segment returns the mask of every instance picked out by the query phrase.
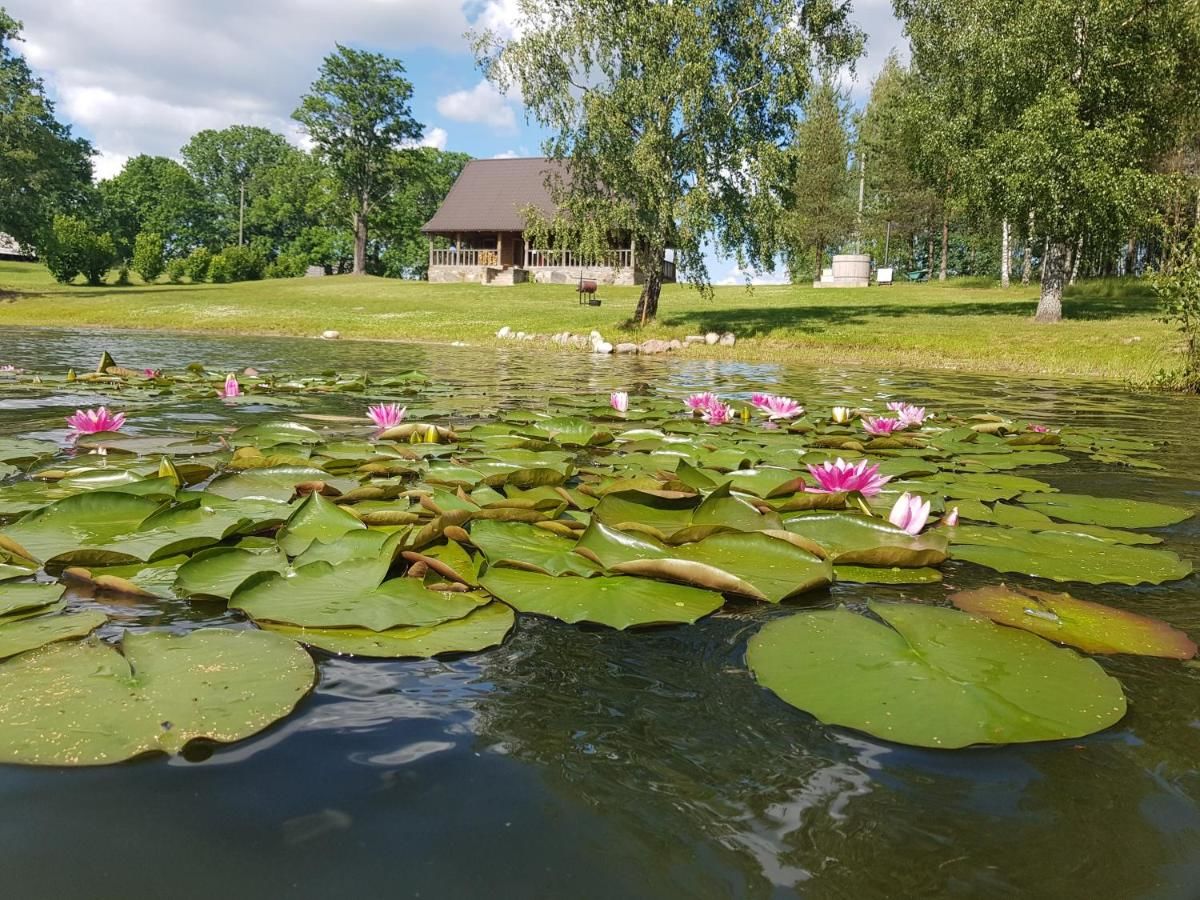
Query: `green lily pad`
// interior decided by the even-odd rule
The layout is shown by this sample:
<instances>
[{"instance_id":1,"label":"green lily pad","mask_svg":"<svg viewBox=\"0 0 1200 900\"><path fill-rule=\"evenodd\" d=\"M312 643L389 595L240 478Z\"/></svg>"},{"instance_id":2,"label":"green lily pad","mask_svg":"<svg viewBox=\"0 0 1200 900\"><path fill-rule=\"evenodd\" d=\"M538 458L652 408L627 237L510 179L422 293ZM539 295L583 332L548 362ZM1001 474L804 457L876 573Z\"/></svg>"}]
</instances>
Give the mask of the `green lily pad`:
<instances>
[{"instance_id":1,"label":"green lily pad","mask_svg":"<svg viewBox=\"0 0 1200 900\"><path fill-rule=\"evenodd\" d=\"M824 723L844 726L901 744L947 749L979 744L1002 744L1076 738L1099 731L1119 721L1127 709L1122 687L1093 661L1027 633L949 609L917 605L872 603L870 607L887 625L843 609L801 613L769 622L749 643L747 661L757 680L790 704L810 713Z\"/></svg>"},{"instance_id":2,"label":"green lily pad","mask_svg":"<svg viewBox=\"0 0 1200 900\"><path fill-rule=\"evenodd\" d=\"M530 524L489 520L481 520L471 523L471 542L483 552L490 566L508 566L557 576L567 574L587 577L595 574L600 570L596 564L574 552L575 541Z\"/></svg>"},{"instance_id":3,"label":"green lily pad","mask_svg":"<svg viewBox=\"0 0 1200 900\"><path fill-rule=\"evenodd\" d=\"M299 556L315 541L332 542L351 530L365 529L366 525L356 516L313 491L297 507L277 535L279 546L290 556Z\"/></svg>"},{"instance_id":4,"label":"green lily pad","mask_svg":"<svg viewBox=\"0 0 1200 900\"><path fill-rule=\"evenodd\" d=\"M304 466L282 465L251 469L236 474L223 476L212 482L207 488L208 492L233 500L253 498L281 501L286 501L295 494L296 485L319 481L343 491L350 490L359 483L355 480L335 477L323 470Z\"/></svg>"},{"instance_id":5,"label":"green lily pad","mask_svg":"<svg viewBox=\"0 0 1200 900\"><path fill-rule=\"evenodd\" d=\"M1160 620L1101 604L1075 598L1066 593L1054 594L1025 588L995 585L954 594L949 598L958 609L985 616L1000 624L1024 629L1056 642L1076 647L1090 653L1125 653L1179 659L1190 659L1196 655L1197 646L1185 633Z\"/></svg>"},{"instance_id":6,"label":"green lily pad","mask_svg":"<svg viewBox=\"0 0 1200 900\"><path fill-rule=\"evenodd\" d=\"M291 575L271 573L258 580L243 583L230 600L230 607L239 609L255 619L312 628L365 628L375 632L402 626L428 626L465 616L481 603L477 595L427 590L418 578L398 578L380 582L391 560L349 560L337 566L324 562L315 562L298 569Z\"/></svg>"},{"instance_id":7,"label":"green lily pad","mask_svg":"<svg viewBox=\"0 0 1200 900\"><path fill-rule=\"evenodd\" d=\"M707 589L746 596L765 602L777 603L794 596L829 585L833 581L832 564L781 538L757 532L733 532L712 535L696 543L671 547L648 537L628 534L593 521L579 542L579 550L612 572L676 581Z\"/></svg>"},{"instance_id":8,"label":"green lily pad","mask_svg":"<svg viewBox=\"0 0 1200 900\"><path fill-rule=\"evenodd\" d=\"M945 534L933 531L914 536L882 519L864 516L849 512L810 512L785 519L785 529L812 541L825 548L835 565L857 565L916 568L940 565L948 557L948 539Z\"/></svg>"},{"instance_id":9,"label":"green lily pad","mask_svg":"<svg viewBox=\"0 0 1200 900\"><path fill-rule=\"evenodd\" d=\"M622 630L633 626L690 623L719 609L724 602L721 594L692 587L627 576L583 578L562 578L513 569L493 568L480 579L481 587L521 612L541 614L571 623L590 622Z\"/></svg>"},{"instance_id":10,"label":"green lily pad","mask_svg":"<svg viewBox=\"0 0 1200 900\"><path fill-rule=\"evenodd\" d=\"M15 621L3 622L0 626L0 659L18 655L54 642L83 638L108 620L102 612L87 611L75 613L48 615L31 618L22 617ZM4 671L0 666L0 675Z\"/></svg>"},{"instance_id":11,"label":"green lily pad","mask_svg":"<svg viewBox=\"0 0 1200 900\"><path fill-rule=\"evenodd\" d=\"M61 598L64 592L61 584L18 583L16 584L0 584L0 617L48 606Z\"/></svg>"},{"instance_id":12,"label":"green lily pad","mask_svg":"<svg viewBox=\"0 0 1200 900\"><path fill-rule=\"evenodd\" d=\"M834 569L835 582L890 585L939 584L943 579L941 571L935 568L917 568L880 567L849 565L836 565Z\"/></svg>"},{"instance_id":13,"label":"green lily pad","mask_svg":"<svg viewBox=\"0 0 1200 900\"><path fill-rule=\"evenodd\" d=\"M428 627L395 628L377 632L364 629L316 629L265 623L265 627L309 646L340 655L382 658L428 658L454 653L473 653L501 644L516 622L512 608L502 603L492 602L479 607L463 617Z\"/></svg>"},{"instance_id":14,"label":"green lily pad","mask_svg":"<svg viewBox=\"0 0 1200 900\"><path fill-rule=\"evenodd\" d=\"M158 632L125 634L120 650L99 642L56 644L0 664L0 762L40 765L73 766L111 764L151 752L179 753L194 738L227 743L247 738L289 714L314 683L316 669L309 655L292 640L260 631L211 628L180 635Z\"/></svg>"},{"instance_id":15,"label":"green lily pad","mask_svg":"<svg viewBox=\"0 0 1200 900\"><path fill-rule=\"evenodd\" d=\"M1120 498L1095 497L1086 495L1057 493L1048 495L1038 494L1022 494L1019 499L1021 503L1056 519L1083 524L1109 526L1120 528L1147 528L1167 526L1186 520L1193 515L1191 511L1165 504Z\"/></svg>"},{"instance_id":16,"label":"green lily pad","mask_svg":"<svg viewBox=\"0 0 1200 900\"><path fill-rule=\"evenodd\" d=\"M219 547L201 551L179 567L174 585L175 590L182 596L227 599L249 578L264 572L284 573L288 566L286 555L277 546L266 550L255 550L227 547Z\"/></svg>"},{"instance_id":17,"label":"green lily pad","mask_svg":"<svg viewBox=\"0 0 1200 900\"><path fill-rule=\"evenodd\" d=\"M1000 572L1020 573L1062 582L1075 581L1092 584L1116 583L1129 585L1158 584L1183 578L1191 573L1192 565L1171 552L1117 544L1084 535L1048 531L1036 532L1021 529L980 526L959 526L953 530L953 558L986 566Z\"/></svg>"},{"instance_id":18,"label":"green lily pad","mask_svg":"<svg viewBox=\"0 0 1200 900\"><path fill-rule=\"evenodd\" d=\"M118 537L133 532L162 505L157 501L127 494L105 491L97 491L67 497L29 515L4 529L0 535L15 543L35 559L46 562L66 555L83 547L99 548L109 545ZM98 553L91 557L99 565L128 561L131 557L125 553L114 553L110 558L102 559ZM88 564L82 560L73 560L66 563Z\"/></svg>"}]
</instances>

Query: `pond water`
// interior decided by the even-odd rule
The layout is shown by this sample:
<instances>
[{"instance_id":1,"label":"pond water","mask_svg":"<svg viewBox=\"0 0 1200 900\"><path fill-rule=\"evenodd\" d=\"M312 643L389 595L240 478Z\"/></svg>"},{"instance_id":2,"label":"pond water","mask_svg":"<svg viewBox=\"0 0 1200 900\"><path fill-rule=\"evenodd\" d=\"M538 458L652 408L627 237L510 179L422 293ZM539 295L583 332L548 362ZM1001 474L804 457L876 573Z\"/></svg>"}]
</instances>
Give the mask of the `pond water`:
<instances>
[{"instance_id":1,"label":"pond water","mask_svg":"<svg viewBox=\"0 0 1200 900\"><path fill-rule=\"evenodd\" d=\"M788 610L737 605L690 626L614 633L525 616L501 648L450 661L394 662L319 657L320 683L291 718L245 742L187 759L152 758L97 769L0 768L6 897L435 897L716 898L1033 897L1196 898L1200 890L1200 668L1169 660L1122 656L1099 659L1125 685L1130 712L1117 726L1079 741L938 752L899 746L819 723L755 684L744 663L746 640L766 621ZM175 368L197 359L214 369L399 372L418 368L472 413L645 383L665 392L774 390L816 406L902 399L959 413L992 412L1167 441L1153 457L1163 472L1103 467L1086 460L1028 473L1064 490L1155 500L1200 509L1200 446L1190 425L1200 418L1197 399L1127 394L1114 385L651 358L606 358L532 350L40 331L0 333L0 360L35 369L90 368L103 348L126 366ZM1072 586L1073 594L1166 619L1200 637L1200 590L1196 577L1158 587ZM0 433L62 439L62 417L95 396L58 391L0 401ZM940 600L952 589L999 580L983 569L950 562L944 584L897 588L843 584L803 599L802 607L902 598ZM251 405L228 410L215 403L160 408L130 429L252 421L263 413ZM199 616L189 603L139 602L126 609L125 626L170 624ZM1167 549L1200 561L1200 523L1194 518L1164 531ZM309 412L361 414L361 401L337 394L305 405Z\"/></svg>"}]
</instances>

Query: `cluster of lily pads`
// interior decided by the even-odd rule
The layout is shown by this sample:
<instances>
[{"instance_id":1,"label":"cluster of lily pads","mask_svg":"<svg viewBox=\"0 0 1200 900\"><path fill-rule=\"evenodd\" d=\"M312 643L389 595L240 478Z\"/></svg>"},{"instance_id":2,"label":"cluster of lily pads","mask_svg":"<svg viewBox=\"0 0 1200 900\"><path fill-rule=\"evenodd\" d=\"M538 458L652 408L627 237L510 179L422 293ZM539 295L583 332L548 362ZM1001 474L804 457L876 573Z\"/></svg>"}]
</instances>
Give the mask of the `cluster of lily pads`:
<instances>
[{"instance_id":1,"label":"cluster of lily pads","mask_svg":"<svg viewBox=\"0 0 1200 900\"><path fill-rule=\"evenodd\" d=\"M10 372L0 390L71 386L107 399L107 407L77 412L67 440L0 439L0 761L56 765L111 763L152 751L178 753L194 738L227 743L250 736L290 713L316 681L315 663L305 648L352 657L419 658L476 652L504 643L522 614L611 628L692 624L730 604L795 604L795 613L771 618L749 642L747 661L759 683L818 719L900 742L935 748L1078 737L1110 726L1125 714L1123 687L1086 654L1136 653L1186 660L1197 651L1188 637L1165 623L1064 594L996 583L947 597L951 605L872 602L866 610L820 609L833 583L935 585L949 559L1001 573L1079 584L1156 584L1189 576L1192 567L1145 530L1181 522L1191 511L1156 503L1067 493L1014 470L1051 467L1085 455L1105 464L1142 465L1143 442L985 415L966 417L895 403L890 416L846 407L808 412L790 398L761 394L723 399L705 393L681 400L644 391L549 399L545 409L500 409L489 415L419 415L427 380L416 373L376 381L360 376L297 379L249 374L217 381L200 367L177 375L118 367L106 353L95 373L65 377ZM312 388L362 397L361 416L264 416L244 426L168 433L138 426L136 404L208 397L214 402L273 405ZM123 631L90 596L133 595L148 603L183 600L234 626Z\"/></svg>"}]
</instances>

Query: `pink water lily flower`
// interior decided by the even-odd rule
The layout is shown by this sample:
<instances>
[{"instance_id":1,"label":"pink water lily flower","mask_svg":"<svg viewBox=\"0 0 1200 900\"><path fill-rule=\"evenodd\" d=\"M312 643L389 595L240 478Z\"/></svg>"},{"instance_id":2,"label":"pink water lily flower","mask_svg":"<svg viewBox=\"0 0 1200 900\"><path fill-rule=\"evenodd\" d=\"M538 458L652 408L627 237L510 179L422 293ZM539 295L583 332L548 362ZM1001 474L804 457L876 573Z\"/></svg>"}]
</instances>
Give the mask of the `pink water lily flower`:
<instances>
[{"instance_id":1,"label":"pink water lily flower","mask_svg":"<svg viewBox=\"0 0 1200 900\"><path fill-rule=\"evenodd\" d=\"M222 387L218 389L218 396L223 399L233 398L241 395L242 391L236 378L231 372L227 377Z\"/></svg>"},{"instance_id":2,"label":"pink water lily flower","mask_svg":"<svg viewBox=\"0 0 1200 900\"><path fill-rule=\"evenodd\" d=\"M730 406L718 401L708 407L703 412L703 420L710 425L721 425L726 424L733 420L736 416L736 411Z\"/></svg>"},{"instance_id":3,"label":"pink water lily flower","mask_svg":"<svg viewBox=\"0 0 1200 900\"><path fill-rule=\"evenodd\" d=\"M789 397L755 393L751 397L751 403L761 412L766 414L770 420L790 419L803 414L805 408Z\"/></svg>"},{"instance_id":4,"label":"pink water lily flower","mask_svg":"<svg viewBox=\"0 0 1200 900\"><path fill-rule=\"evenodd\" d=\"M903 401L898 402L889 402L886 407L894 413L902 428L919 427L927 419L926 408L918 407Z\"/></svg>"},{"instance_id":5,"label":"pink water lily flower","mask_svg":"<svg viewBox=\"0 0 1200 900\"><path fill-rule=\"evenodd\" d=\"M628 392L622 391L615 391L610 394L610 404L613 409L618 412L624 413L628 410L629 398Z\"/></svg>"},{"instance_id":6,"label":"pink water lily flower","mask_svg":"<svg viewBox=\"0 0 1200 900\"><path fill-rule=\"evenodd\" d=\"M869 465L865 459L854 465L839 458L833 463L827 461L820 465L808 465L808 470L820 486L808 491L816 493L835 493L856 491L867 497L877 495L891 477L879 474L877 463Z\"/></svg>"},{"instance_id":7,"label":"pink water lily flower","mask_svg":"<svg viewBox=\"0 0 1200 900\"><path fill-rule=\"evenodd\" d=\"M394 403L367 407L367 415L380 430L385 430L397 426L403 422L407 412L407 408Z\"/></svg>"},{"instance_id":8,"label":"pink water lily flower","mask_svg":"<svg viewBox=\"0 0 1200 900\"><path fill-rule=\"evenodd\" d=\"M156 379L162 376L163 373L161 369L143 368L143 376L148 379Z\"/></svg>"},{"instance_id":9,"label":"pink water lily flower","mask_svg":"<svg viewBox=\"0 0 1200 900\"><path fill-rule=\"evenodd\" d=\"M959 512L958 507L953 507L949 512L942 517L940 524L947 527L953 527L957 526L959 519Z\"/></svg>"},{"instance_id":10,"label":"pink water lily flower","mask_svg":"<svg viewBox=\"0 0 1200 900\"><path fill-rule=\"evenodd\" d=\"M119 431L125 423L126 418L124 413L110 413L106 407L102 406L97 409L77 410L74 415L67 417L66 421L72 430L80 434L90 434Z\"/></svg>"},{"instance_id":11,"label":"pink water lily flower","mask_svg":"<svg viewBox=\"0 0 1200 900\"><path fill-rule=\"evenodd\" d=\"M22 371L15 366L11 364L0 365L0 372L7 373L16 373Z\"/></svg>"},{"instance_id":12,"label":"pink water lily flower","mask_svg":"<svg viewBox=\"0 0 1200 900\"><path fill-rule=\"evenodd\" d=\"M898 498L889 515L889 521L894 525L913 535L919 534L927 522L931 505L929 500L922 501L920 496L906 492Z\"/></svg>"},{"instance_id":13,"label":"pink water lily flower","mask_svg":"<svg viewBox=\"0 0 1200 900\"><path fill-rule=\"evenodd\" d=\"M699 412L703 413L711 407L721 405L721 402L717 396L710 392L704 392L691 394L683 401L685 406L693 412Z\"/></svg>"},{"instance_id":14,"label":"pink water lily flower","mask_svg":"<svg viewBox=\"0 0 1200 900\"><path fill-rule=\"evenodd\" d=\"M902 428L900 421L896 419L881 417L867 417L862 420L863 427L866 432L875 436L889 436L894 432Z\"/></svg>"},{"instance_id":15,"label":"pink water lily flower","mask_svg":"<svg viewBox=\"0 0 1200 900\"><path fill-rule=\"evenodd\" d=\"M1042 424L1030 423L1027 428L1030 432L1041 433L1048 433L1050 430L1048 426Z\"/></svg>"}]
</instances>

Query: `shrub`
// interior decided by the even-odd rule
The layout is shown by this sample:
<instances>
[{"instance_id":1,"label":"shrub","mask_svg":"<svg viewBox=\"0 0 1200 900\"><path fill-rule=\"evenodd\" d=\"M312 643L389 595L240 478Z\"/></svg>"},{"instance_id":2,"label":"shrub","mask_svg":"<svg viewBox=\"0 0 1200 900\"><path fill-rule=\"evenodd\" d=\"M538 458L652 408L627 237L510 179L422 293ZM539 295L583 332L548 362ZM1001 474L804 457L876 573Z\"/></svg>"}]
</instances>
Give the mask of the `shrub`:
<instances>
[{"instance_id":1,"label":"shrub","mask_svg":"<svg viewBox=\"0 0 1200 900\"><path fill-rule=\"evenodd\" d=\"M1163 312L1162 321L1172 325L1182 336L1183 343L1184 369L1175 377L1175 388L1195 392L1200 391L1200 229L1197 229L1183 254L1177 259L1169 272L1162 272L1152 275L1152 284L1159 298Z\"/></svg>"},{"instance_id":2,"label":"shrub","mask_svg":"<svg viewBox=\"0 0 1200 900\"><path fill-rule=\"evenodd\" d=\"M165 267L164 254L164 243L160 234L153 232L140 232L135 238L132 267L146 283L154 282L163 272Z\"/></svg>"},{"instance_id":3,"label":"shrub","mask_svg":"<svg viewBox=\"0 0 1200 900\"><path fill-rule=\"evenodd\" d=\"M118 268L118 275L116 285L121 286L130 286L130 267L127 261L122 260Z\"/></svg>"},{"instance_id":4,"label":"shrub","mask_svg":"<svg viewBox=\"0 0 1200 900\"><path fill-rule=\"evenodd\" d=\"M170 260L166 263L165 270L168 280L172 284L180 284L187 273L185 260L181 258L175 258Z\"/></svg>"},{"instance_id":5,"label":"shrub","mask_svg":"<svg viewBox=\"0 0 1200 900\"><path fill-rule=\"evenodd\" d=\"M278 255L277 259L266 267L265 274L267 278L290 278L303 276L307 272L308 263L306 257L300 254L294 254L285 252Z\"/></svg>"},{"instance_id":6,"label":"shrub","mask_svg":"<svg viewBox=\"0 0 1200 900\"><path fill-rule=\"evenodd\" d=\"M196 284L202 282L210 278L210 268L213 256L210 251L203 247L196 247L184 261L184 271L189 280Z\"/></svg>"},{"instance_id":7,"label":"shrub","mask_svg":"<svg viewBox=\"0 0 1200 900\"><path fill-rule=\"evenodd\" d=\"M259 248L244 246L228 246L221 251L220 256L224 258L227 267L228 281L236 281L258 280L264 277L266 262L265 254Z\"/></svg>"},{"instance_id":8,"label":"shrub","mask_svg":"<svg viewBox=\"0 0 1200 900\"><path fill-rule=\"evenodd\" d=\"M208 275L210 280L215 283L224 283L232 281L232 267L224 252L212 256L208 269Z\"/></svg>"},{"instance_id":9,"label":"shrub","mask_svg":"<svg viewBox=\"0 0 1200 900\"><path fill-rule=\"evenodd\" d=\"M111 235L98 233L87 221L71 216L57 215L54 219L51 238L43 254L48 269L54 278L61 283L69 283L82 272L89 284L100 285L111 268L116 256Z\"/></svg>"}]
</instances>

